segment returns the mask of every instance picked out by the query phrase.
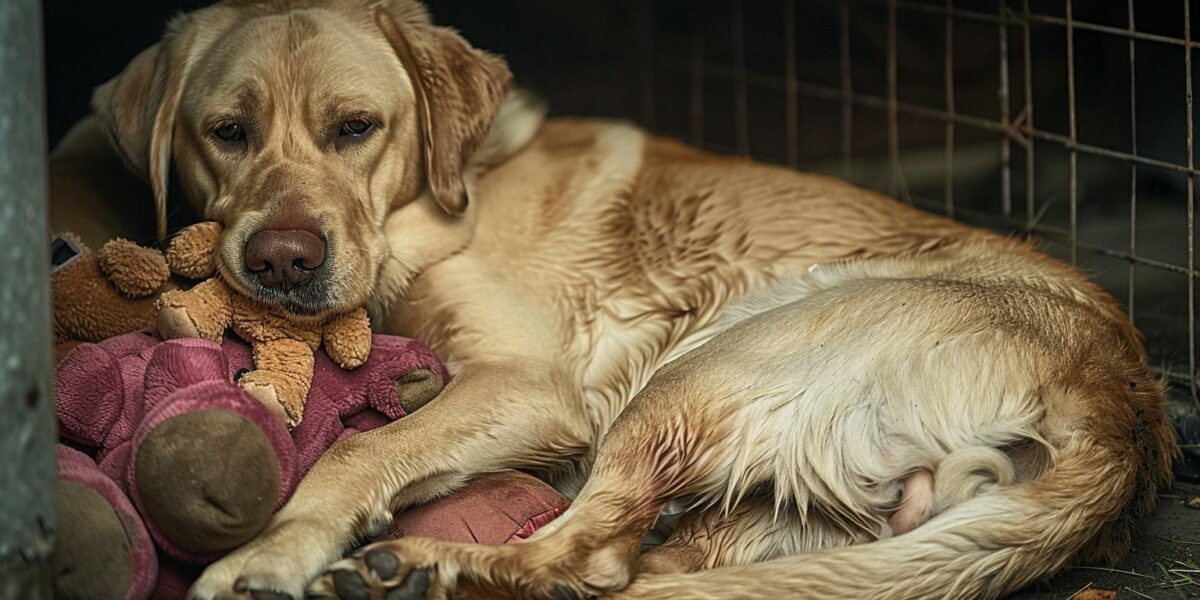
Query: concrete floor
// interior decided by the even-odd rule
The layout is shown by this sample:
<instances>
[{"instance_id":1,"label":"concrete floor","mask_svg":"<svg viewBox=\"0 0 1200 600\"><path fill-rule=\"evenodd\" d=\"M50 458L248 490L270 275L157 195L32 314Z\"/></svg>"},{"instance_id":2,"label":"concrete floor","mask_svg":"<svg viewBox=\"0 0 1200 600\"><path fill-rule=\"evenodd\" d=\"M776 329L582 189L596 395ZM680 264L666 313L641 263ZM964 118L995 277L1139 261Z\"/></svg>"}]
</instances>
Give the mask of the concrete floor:
<instances>
[{"instance_id":1,"label":"concrete floor","mask_svg":"<svg viewBox=\"0 0 1200 600\"><path fill-rule=\"evenodd\" d=\"M1077 567L1066 570L1050 580L1036 584L1010 597L1015 600L1063 600L1084 589L1115 590L1119 599L1138 598L1169 599L1200 598L1200 510L1184 506L1185 499L1200 496L1200 484L1177 483L1174 489L1162 495L1157 510L1143 521L1134 541L1132 550L1123 561L1111 568L1095 567Z\"/></svg>"}]
</instances>

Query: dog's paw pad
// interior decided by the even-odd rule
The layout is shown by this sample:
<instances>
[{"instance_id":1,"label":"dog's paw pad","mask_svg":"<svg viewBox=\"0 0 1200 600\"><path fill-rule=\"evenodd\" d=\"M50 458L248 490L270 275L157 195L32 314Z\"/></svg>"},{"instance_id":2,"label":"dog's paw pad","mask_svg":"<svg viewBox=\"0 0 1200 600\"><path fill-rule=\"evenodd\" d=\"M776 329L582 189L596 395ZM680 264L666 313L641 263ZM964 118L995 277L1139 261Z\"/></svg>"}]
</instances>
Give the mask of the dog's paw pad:
<instances>
[{"instance_id":1,"label":"dog's paw pad","mask_svg":"<svg viewBox=\"0 0 1200 600\"><path fill-rule=\"evenodd\" d=\"M431 577L428 569L420 568L422 569L415 569L396 587L388 592L385 596L386 600L421 600L426 597L431 583Z\"/></svg>"},{"instance_id":2,"label":"dog's paw pad","mask_svg":"<svg viewBox=\"0 0 1200 600\"><path fill-rule=\"evenodd\" d=\"M429 594L432 583L431 571L426 568L403 569L400 559L394 553L383 549L375 549L344 560L331 566L329 570L311 586L308 592L310 598L336 598L340 600L365 600L382 597L388 600L424 600Z\"/></svg>"},{"instance_id":3,"label":"dog's paw pad","mask_svg":"<svg viewBox=\"0 0 1200 600\"><path fill-rule=\"evenodd\" d=\"M399 571L400 567L400 562L396 555L386 550L376 549L367 552L363 558L363 561L371 572L377 577L382 580L389 580L395 577Z\"/></svg>"},{"instance_id":4,"label":"dog's paw pad","mask_svg":"<svg viewBox=\"0 0 1200 600\"><path fill-rule=\"evenodd\" d=\"M339 570L334 572L332 577L334 588L338 597L344 600L369 600L370 594L368 583L361 574L354 570Z\"/></svg>"}]
</instances>

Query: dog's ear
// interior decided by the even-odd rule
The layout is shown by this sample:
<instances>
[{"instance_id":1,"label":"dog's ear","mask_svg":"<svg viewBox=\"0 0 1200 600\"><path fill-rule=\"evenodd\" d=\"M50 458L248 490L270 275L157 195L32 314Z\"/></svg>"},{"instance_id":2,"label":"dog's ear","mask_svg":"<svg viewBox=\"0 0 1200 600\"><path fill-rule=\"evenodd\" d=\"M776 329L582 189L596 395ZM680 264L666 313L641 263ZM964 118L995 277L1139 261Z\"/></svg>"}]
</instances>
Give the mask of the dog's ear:
<instances>
[{"instance_id":1,"label":"dog's ear","mask_svg":"<svg viewBox=\"0 0 1200 600\"><path fill-rule=\"evenodd\" d=\"M453 30L432 25L425 10L414 2L399 0L385 4L376 10L376 21L406 70L413 86L427 180L432 197L446 213L460 215L468 205L467 188L463 178L465 164L486 137L507 91L511 75L503 59L472 47Z\"/></svg>"},{"instance_id":2,"label":"dog's ear","mask_svg":"<svg viewBox=\"0 0 1200 600\"><path fill-rule=\"evenodd\" d=\"M179 33L185 28L183 16L171 23L163 40L140 53L120 74L95 89L92 100L93 109L105 128L114 148L130 170L151 185L155 199L158 236L166 237L166 203L173 133L177 112L185 81L186 61L191 43L191 36Z\"/></svg>"}]
</instances>

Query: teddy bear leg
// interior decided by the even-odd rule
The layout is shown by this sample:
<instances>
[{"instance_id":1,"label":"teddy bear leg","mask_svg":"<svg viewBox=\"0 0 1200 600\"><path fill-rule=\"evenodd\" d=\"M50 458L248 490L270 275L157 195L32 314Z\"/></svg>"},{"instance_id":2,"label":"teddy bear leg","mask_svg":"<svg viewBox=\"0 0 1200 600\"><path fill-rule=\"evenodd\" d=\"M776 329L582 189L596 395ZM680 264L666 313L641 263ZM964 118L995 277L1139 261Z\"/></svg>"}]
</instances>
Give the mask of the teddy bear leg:
<instances>
[{"instance_id":1,"label":"teddy bear leg","mask_svg":"<svg viewBox=\"0 0 1200 600\"><path fill-rule=\"evenodd\" d=\"M291 493L297 479L295 448L289 433L272 411L228 381L209 381L182 388L165 399L146 416L133 438L133 460L127 485L135 503L143 509L150 532L167 554L186 561L199 561L212 553L226 551L246 542L264 528L273 513Z\"/></svg>"},{"instance_id":2,"label":"teddy bear leg","mask_svg":"<svg viewBox=\"0 0 1200 600\"><path fill-rule=\"evenodd\" d=\"M225 330L229 327L232 317L230 290L219 279L211 279L198 284L189 290L175 290L164 292L160 297L156 321L160 334L165 338L176 338L197 337L217 342L223 338Z\"/></svg>"},{"instance_id":3,"label":"teddy bear leg","mask_svg":"<svg viewBox=\"0 0 1200 600\"><path fill-rule=\"evenodd\" d=\"M314 371L314 359L313 350L306 343L296 340L285 339L254 344L253 348L256 370L246 374L238 380L241 387L266 405L282 407L288 427L295 427L301 420L305 401L308 395Z\"/></svg>"},{"instance_id":4,"label":"teddy bear leg","mask_svg":"<svg viewBox=\"0 0 1200 600\"><path fill-rule=\"evenodd\" d=\"M153 589L158 572L157 557L149 535L133 505L114 481L100 471L89 456L65 446L58 446L58 508L57 543L51 558L55 597L69 599L88 599L139 600L148 597Z\"/></svg>"}]
</instances>

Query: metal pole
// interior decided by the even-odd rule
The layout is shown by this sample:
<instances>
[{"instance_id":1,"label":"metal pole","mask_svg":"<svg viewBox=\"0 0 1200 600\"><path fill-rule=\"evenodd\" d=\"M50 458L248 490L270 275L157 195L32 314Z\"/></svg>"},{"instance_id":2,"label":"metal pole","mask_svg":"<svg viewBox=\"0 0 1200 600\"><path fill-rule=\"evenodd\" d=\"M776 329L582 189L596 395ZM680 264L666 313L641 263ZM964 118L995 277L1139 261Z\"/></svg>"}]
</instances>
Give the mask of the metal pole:
<instances>
[{"instance_id":1,"label":"metal pole","mask_svg":"<svg viewBox=\"0 0 1200 600\"><path fill-rule=\"evenodd\" d=\"M0 458L0 573L0 598L50 598L51 586L48 558L52 545L56 482L48 275L48 241L46 220L47 182L41 11L39 0L4 0L0 2Z\"/></svg>"}]
</instances>

